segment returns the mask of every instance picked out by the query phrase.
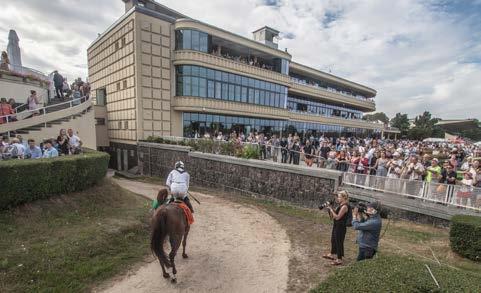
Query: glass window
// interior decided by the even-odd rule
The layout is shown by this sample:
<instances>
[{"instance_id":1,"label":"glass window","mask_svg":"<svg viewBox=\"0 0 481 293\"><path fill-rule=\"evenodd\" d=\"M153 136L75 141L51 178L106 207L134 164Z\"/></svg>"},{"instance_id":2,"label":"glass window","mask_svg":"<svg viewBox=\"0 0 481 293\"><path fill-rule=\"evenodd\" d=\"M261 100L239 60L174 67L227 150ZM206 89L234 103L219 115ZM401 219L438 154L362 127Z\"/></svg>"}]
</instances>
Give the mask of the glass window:
<instances>
[{"instance_id":1,"label":"glass window","mask_svg":"<svg viewBox=\"0 0 481 293\"><path fill-rule=\"evenodd\" d=\"M233 84L229 84L229 99L230 101L234 101L235 95L235 86Z\"/></svg>"},{"instance_id":2,"label":"glass window","mask_svg":"<svg viewBox=\"0 0 481 293\"><path fill-rule=\"evenodd\" d=\"M222 91L221 93L222 89L221 82L216 82L215 85L215 98L218 99L222 99Z\"/></svg>"},{"instance_id":3,"label":"glass window","mask_svg":"<svg viewBox=\"0 0 481 293\"><path fill-rule=\"evenodd\" d=\"M199 96L199 78L197 77L192 77L192 96Z\"/></svg>"},{"instance_id":4,"label":"glass window","mask_svg":"<svg viewBox=\"0 0 481 293\"><path fill-rule=\"evenodd\" d=\"M192 66L188 65L184 65L183 68L183 74L186 75L191 75L191 70Z\"/></svg>"},{"instance_id":5,"label":"glass window","mask_svg":"<svg viewBox=\"0 0 481 293\"><path fill-rule=\"evenodd\" d=\"M249 79L249 87L254 87L255 86L255 82L254 79L250 78Z\"/></svg>"},{"instance_id":6,"label":"glass window","mask_svg":"<svg viewBox=\"0 0 481 293\"><path fill-rule=\"evenodd\" d=\"M229 74L225 72L222 72L222 81L224 82L228 82L229 80Z\"/></svg>"},{"instance_id":7,"label":"glass window","mask_svg":"<svg viewBox=\"0 0 481 293\"><path fill-rule=\"evenodd\" d=\"M191 66L191 71L192 69L191 74L193 76L197 76L198 78L199 74L199 70L201 69L197 66Z\"/></svg>"},{"instance_id":8,"label":"glass window","mask_svg":"<svg viewBox=\"0 0 481 293\"><path fill-rule=\"evenodd\" d=\"M215 80L215 71L211 69L207 69L207 76L208 78L213 80L214 78Z\"/></svg>"},{"instance_id":9,"label":"glass window","mask_svg":"<svg viewBox=\"0 0 481 293\"><path fill-rule=\"evenodd\" d=\"M260 88L260 81L258 80L254 80L254 86L256 89Z\"/></svg>"},{"instance_id":10,"label":"glass window","mask_svg":"<svg viewBox=\"0 0 481 293\"><path fill-rule=\"evenodd\" d=\"M191 77L187 76L184 76L183 79L183 95L186 96L190 96L191 94Z\"/></svg>"},{"instance_id":11,"label":"glass window","mask_svg":"<svg viewBox=\"0 0 481 293\"><path fill-rule=\"evenodd\" d=\"M235 88L235 101L239 102L241 99L241 87L238 85L236 85Z\"/></svg>"},{"instance_id":12,"label":"glass window","mask_svg":"<svg viewBox=\"0 0 481 293\"><path fill-rule=\"evenodd\" d=\"M207 97L212 98L216 97L215 96L215 86L214 81L210 80L208 80L207 83Z\"/></svg>"},{"instance_id":13,"label":"glass window","mask_svg":"<svg viewBox=\"0 0 481 293\"><path fill-rule=\"evenodd\" d=\"M249 82L248 78L247 77L243 77L241 78L242 82L243 87L244 86L248 86Z\"/></svg>"},{"instance_id":14,"label":"glass window","mask_svg":"<svg viewBox=\"0 0 481 293\"><path fill-rule=\"evenodd\" d=\"M268 105L268 104L265 98L265 91L261 90L259 92L259 97L260 95L259 101L260 105Z\"/></svg>"},{"instance_id":15,"label":"glass window","mask_svg":"<svg viewBox=\"0 0 481 293\"><path fill-rule=\"evenodd\" d=\"M255 90L254 98L254 102L255 104L259 104L259 100L260 96L259 90Z\"/></svg>"},{"instance_id":16,"label":"glass window","mask_svg":"<svg viewBox=\"0 0 481 293\"><path fill-rule=\"evenodd\" d=\"M241 85L242 84L241 77L240 75L236 75L235 83L238 85Z\"/></svg>"},{"instance_id":17,"label":"glass window","mask_svg":"<svg viewBox=\"0 0 481 293\"><path fill-rule=\"evenodd\" d=\"M236 75L235 74L231 74L230 72L229 77L229 82L231 83L235 83L236 79Z\"/></svg>"},{"instance_id":18,"label":"glass window","mask_svg":"<svg viewBox=\"0 0 481 293\"><path fill-rule=\"evenodd\" d=\"M207 77L207 68L204 67L200 67L199 70L199 76L204 78Z\"/></svg>"},{"instance_id":19,"label":"glass window","mask_svg":"<svg viewBox=\"0 0 481 293\"><path fill-rule=\"evenodd\" d=\"M191 49L191 31L189 30L184 30L183 33L183 49Z\"/></svg>"},{"instance_id":20,"label":"glass window","mask_svg":"<svg viewBox=\"0 0 481 293\"><path fill-rule=\"evenodd\" d=\"M206 33L202 33L201 31L200 36L200 51L203 52L208 52L208 35Z\"/></svg>"},{"instance_id":21,"label":"glass window","mask_svg":"<svg viewBox=\"0 0 481 293\"><path fill-rule=\"evenodd\" d=\"M249 93L248 99L248 103L253 103L255 102L254 95L255 97L254 93L254 89L250 88L249 89L248 93Z\"/></svg>"},{"instance_id":22,"label":"glass window","mask_svg":"<svg viewBox=\"0 0 481 293\"><path fill-rule=\"evenodd\" d=\"M248 89L246 87L242 87L241 90L241 102L246 102L248 101L247 96Z\"/></svg>"},{"instance_id":23,"label":"glass window","mask_svg":"<svg viewBox=\"0 0 481 293\"><path fill-rule=\"evenodd\" d=\"M192 30L192 50L194 50L199 51L200 49L200 38L199 40L200 35L199 31Z\"/></svg>"},{"instance_id":24,"label":"glass window","mask_svg":"<svg viewBox=\"0 0 481 293\"><path fill-rule=\"evenodd\" d=\"M222 86L222 94L221 99L226 100L228 99L228 84L223 83Z\"/></svg>"},{"instance_id":25,"label":"glass window","mask_svg":"<svg viewBox=\"0 0 481 293\"><path fill-rule=\"evenodd\" d=\"M204 78L199 78L199 96L204 98L207 97L207 80Z\"/></svg>"},{"instance_id":26,"label":"glass window","mask_svg":"<svg viewBox=\"0 0 481 293\"><path fill-rule=\"evenodd\" d=\"M215 78L217 81L221 81L222 79L222 72L220 71L215 71Z\"/></svg>"}]
</instances>

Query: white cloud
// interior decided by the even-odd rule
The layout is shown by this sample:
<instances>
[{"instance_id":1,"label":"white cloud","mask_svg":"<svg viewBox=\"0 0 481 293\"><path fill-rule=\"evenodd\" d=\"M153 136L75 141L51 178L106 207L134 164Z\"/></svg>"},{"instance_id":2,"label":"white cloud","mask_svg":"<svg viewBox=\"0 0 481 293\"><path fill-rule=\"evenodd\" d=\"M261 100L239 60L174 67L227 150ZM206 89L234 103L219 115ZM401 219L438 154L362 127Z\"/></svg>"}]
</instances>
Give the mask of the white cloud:
<instances>
[{"instance_id":1,"label":"white cloud","mask_svg":"<svg viewBox=\"0 0 481 293\"><path fill-rule=\"evenodd\" d=\"M394 1L377 0L363 1L346 0L342 1L296 0L285 1L263 0L230 1L222 0L203 1L201 5L198 0L165 0L160 2L186 15L247 37L255 29L267 24L291 36L280 41L281 49L287 47L294 60L322 70L332 69L332 73L378 89L377 108L391 116L398 112L407 112L411 117L428 109L436 116L446 118L481 117L479 100L481 73L480 53L481 28L475 25L481 14L474 9L458 9L435 0L427 1L414 0ZM4 3L4 13L0 14L0 36L6 36L0 43L0 47L6 47L6 37L12 22L20 37L25 63L29 66L38 66L45 71L57 68L69 73L69 77L86 76L86 48L95 38L97 33L103 31L123 13L122 2L115 0L55 1L48 2L31 0Z\"/></svg>"}]
</instances>

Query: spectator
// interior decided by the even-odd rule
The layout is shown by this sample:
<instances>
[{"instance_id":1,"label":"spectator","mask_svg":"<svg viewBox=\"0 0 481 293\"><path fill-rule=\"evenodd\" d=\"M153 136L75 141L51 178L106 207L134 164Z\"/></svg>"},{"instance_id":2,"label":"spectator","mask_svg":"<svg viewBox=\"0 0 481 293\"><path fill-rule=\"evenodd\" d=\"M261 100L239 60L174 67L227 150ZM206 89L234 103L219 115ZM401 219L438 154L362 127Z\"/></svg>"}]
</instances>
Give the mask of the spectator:
<instances>
[{"instance_id":1,"label":"spectator","mask_svg":"<svg viewBox=\"0 0 481 293\"><path fill-rule=\"evenodd\" d=\"M70 139L65 129L61 129L58 138L57 136L57 141L59 153L61 155L69 155L70 149L70 145L69 143Z\"/></svg>"},{"instance_id":2,"label":"spectator","mask_svg":"<svg viewBox=\"0 0 481 293\"><path fill-rule=\"evenodd\" d=\"M374 168L376 171L376 176L386 177L387 175L388 170L387 169L387 165L389 160L386 157L386 152L382 151L380 155L380 158L377 159Z\"/></svg>"},{"instance_id":3,"label":"spectator","mask_svg":"<svg viewBox=\"0 0 481 293\"><path fill-rule=\"evenodd\" d=\"M456 179L457 175L452 165L447 161L443 164L443 169L441 173L441 176L439 182L440 183L452 185L455 185L456 183Z\"/></svg>"},{"instance_id":4,"label":"spectator","mask_svg":"<svg viewBox=\"0 0 481 293\"><path fill-rule=\"evenodd\" d=\"M283 137L281 140L280 144L281 150L282 159L281 162L283 163L287 163L288 159L288 142L286 137Z\"/></svg>"},{"instance_id":5,"label":"spectator","mask_svg":"<svg viewBox=\"0 0 481 293\"><path fill-rule=\"evenodd\" d=\"M50 139L49 139L44 142L45 148L44 155L43 153L43 158L49 158L58 157L58 151L53 146L53 141Z\"/></svg>"},{"instance_id":6,"label":"spectator","mask_svg":"<svg viewBox=\"0 0 481 293\"><path fill-rule=\"evenodd\" d=\"M1 98L0 101L0 116L4 116L11 115L15 113L11 105L8 103L7 102L6 98ZM16 121L16 117L12 116L10 116L6 117L0 118L0 124L7 122L8 119L8 122Z\"/></svg>"},{"instance_id":7,"label":"spectator","mask_svg":"<svg viewBox=\"0 0 481 293\"><path fill-rule=\"evenodd\" d=\"M357 261L361 261L367 259L372 259L376 253L378 248L378 244L380 239L380 234L382 226L382 221L379 215L380 208L380 204L377 202L367 204L367 209L365 214L360 214L357 207L353 211L353 216L352 225L355 230L358 230L357 243L359 246L359 251Z\"/></svg>"},{"instance_id":8,"label":"spectator","mask_svg":"<svg viewBox=\"0 0 481 293\"><path fill-rule=\"evenodd\" d=\"M35 144L35 140L33 139L29 139L28 142L28 146L25 151L25 158L30 159L37 159L42 158L42 153L40 147L36 146Z\"/></svg>"},{"instance_id":9,"label":"spectator","mask_svg":"<svg viewBox=\"0 0 481 293\"><path fill-rule=\"evenodd\" d=\"M0 70L9 71L10 69L10 63L7 52L5 51L3 51L1 55L0 68Z\"/></svg>"},{"instance_id":10,"label":"spectator","mask_svg":"<svg viewBox=\"0 0 481 293\"><path fill-rule=\"evenodd\" d=\"M40 105L39 99L35 90L31 90L30 92L30 96L27 99L28 108L29 110L32 114L32 116L35 116L39 114L39 113L37 110L39 103Z\"/></svg>"},{"instance_id":11,"label":"spectator","mask_svg":"<svg viewBox=\"0 0 481 293\"><path fill-rule=\"evenodd\" d=\"M79 154L81 151L81 147L83 143L80 138L76 135L74 133L72 129L70 127L68 130L69 143L70 149L71 154Z\"/></svg>"},{"instance_id":12,"label":"spectator","mask_svg":"<svg viewBox=\"0 0 481 293\"><path fill-rule=\"evenodd\" d=\"M426 169L427 173L426 178L425 176L425 181L429 183L434 179L438 181L441 175L441 168L438 164L438 162L439 162L437 158L435 158L431 160L431 166Z\"/></svg>"},{"instance_id":13,"label":"spectator","mask_svg":"<svg viewBox=\"0 0 481 293\"><path fill-rule=\"evenodd\" d=\"M13 137L12 142L7 149L7 153L9 154L11 158L15 158L22 159L24 158L25 151L25 147L21 144L19 139L18 138L14 138Z\"/></svg>"},{"instance_id":14,"label":"spectator","mask_svg":"<svg viewBox=\"0 0 481 293\"><path fill-rule=\"evenodd\" d=\"M313 163L313 159L314 149L310 141L308 139L302 151L304 154L306 166L311 167Z\"/></svg>"},{"instance_id":15,"label":"spectator","mask_svg":"<svg viewBox=\"0 0 481 293\"><path fill-rule=\"evenodd\" d=\"M323 256L324 258L332 260L331 265L341 265L344 254L344 243L347 227L348 216L350 211L349 202L349 197L347 191L340 191L337 195L336 200L338 207L334 210L330 204L327 208L328 208L329 217L333 220L333 224L331 238L331 252Z\"/></svg>"},{"instance_id":16,"label":"spectator","mask_svg":"<svg viewBox=\"0 0 481 293\"><path fill-rule=\"evenodd\" d=\"M64 80L63 76L59 74L57 70L55 70L54 73L53 80L57 98L64 100L63 88Z\"/></svg>"}]
</instances>

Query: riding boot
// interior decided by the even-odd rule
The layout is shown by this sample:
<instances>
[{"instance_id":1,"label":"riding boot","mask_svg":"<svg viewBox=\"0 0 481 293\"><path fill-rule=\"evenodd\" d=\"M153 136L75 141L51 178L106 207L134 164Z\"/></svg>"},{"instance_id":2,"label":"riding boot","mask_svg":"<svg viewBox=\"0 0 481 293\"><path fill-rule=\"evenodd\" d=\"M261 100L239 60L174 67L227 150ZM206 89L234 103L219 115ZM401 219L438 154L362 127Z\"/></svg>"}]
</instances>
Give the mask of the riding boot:
<instances>
[{"instance_id":1,"label":"riding boot","mask_svg":"<svg viewBox=\"0 0 481 293\"><path fill-rule=\"evenodd\" d=\"M188 206L192 213L194 213L194 211L191 203L189 198L186 196L183 200L186 205Z\"/></svg>"}]
</instances>

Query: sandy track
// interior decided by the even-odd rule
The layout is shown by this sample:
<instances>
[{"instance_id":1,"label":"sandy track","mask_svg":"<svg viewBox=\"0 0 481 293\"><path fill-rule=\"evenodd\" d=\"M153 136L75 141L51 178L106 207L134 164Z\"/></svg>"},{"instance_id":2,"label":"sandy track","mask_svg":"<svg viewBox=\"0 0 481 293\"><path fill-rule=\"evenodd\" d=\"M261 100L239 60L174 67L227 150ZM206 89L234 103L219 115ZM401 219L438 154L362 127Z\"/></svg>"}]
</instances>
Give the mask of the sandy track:
<instances>
[{"instance_id":1,"label":"sandy track","mask_svg":"<svg viewBox=\"0 0 481 293\"><path fill-rule=\"evenodd\" d=\"M278 222L262 211L258 209L233 203L220 198L198 193L193 193L202 203L201 207L194 202L195 216L195 221L188 239L187 252L189 259L182 259L180 252L176 258L178 284L172 284L167 280L163 279L159 263L152 257L151 262L112 281L95 291L112 292L262 292L286 292L288 277L288 267L290 244L287 234ZM152 198L161 186L126 180L116 180L122 187L139 194Z\"/></svg>"}]
</instances>

